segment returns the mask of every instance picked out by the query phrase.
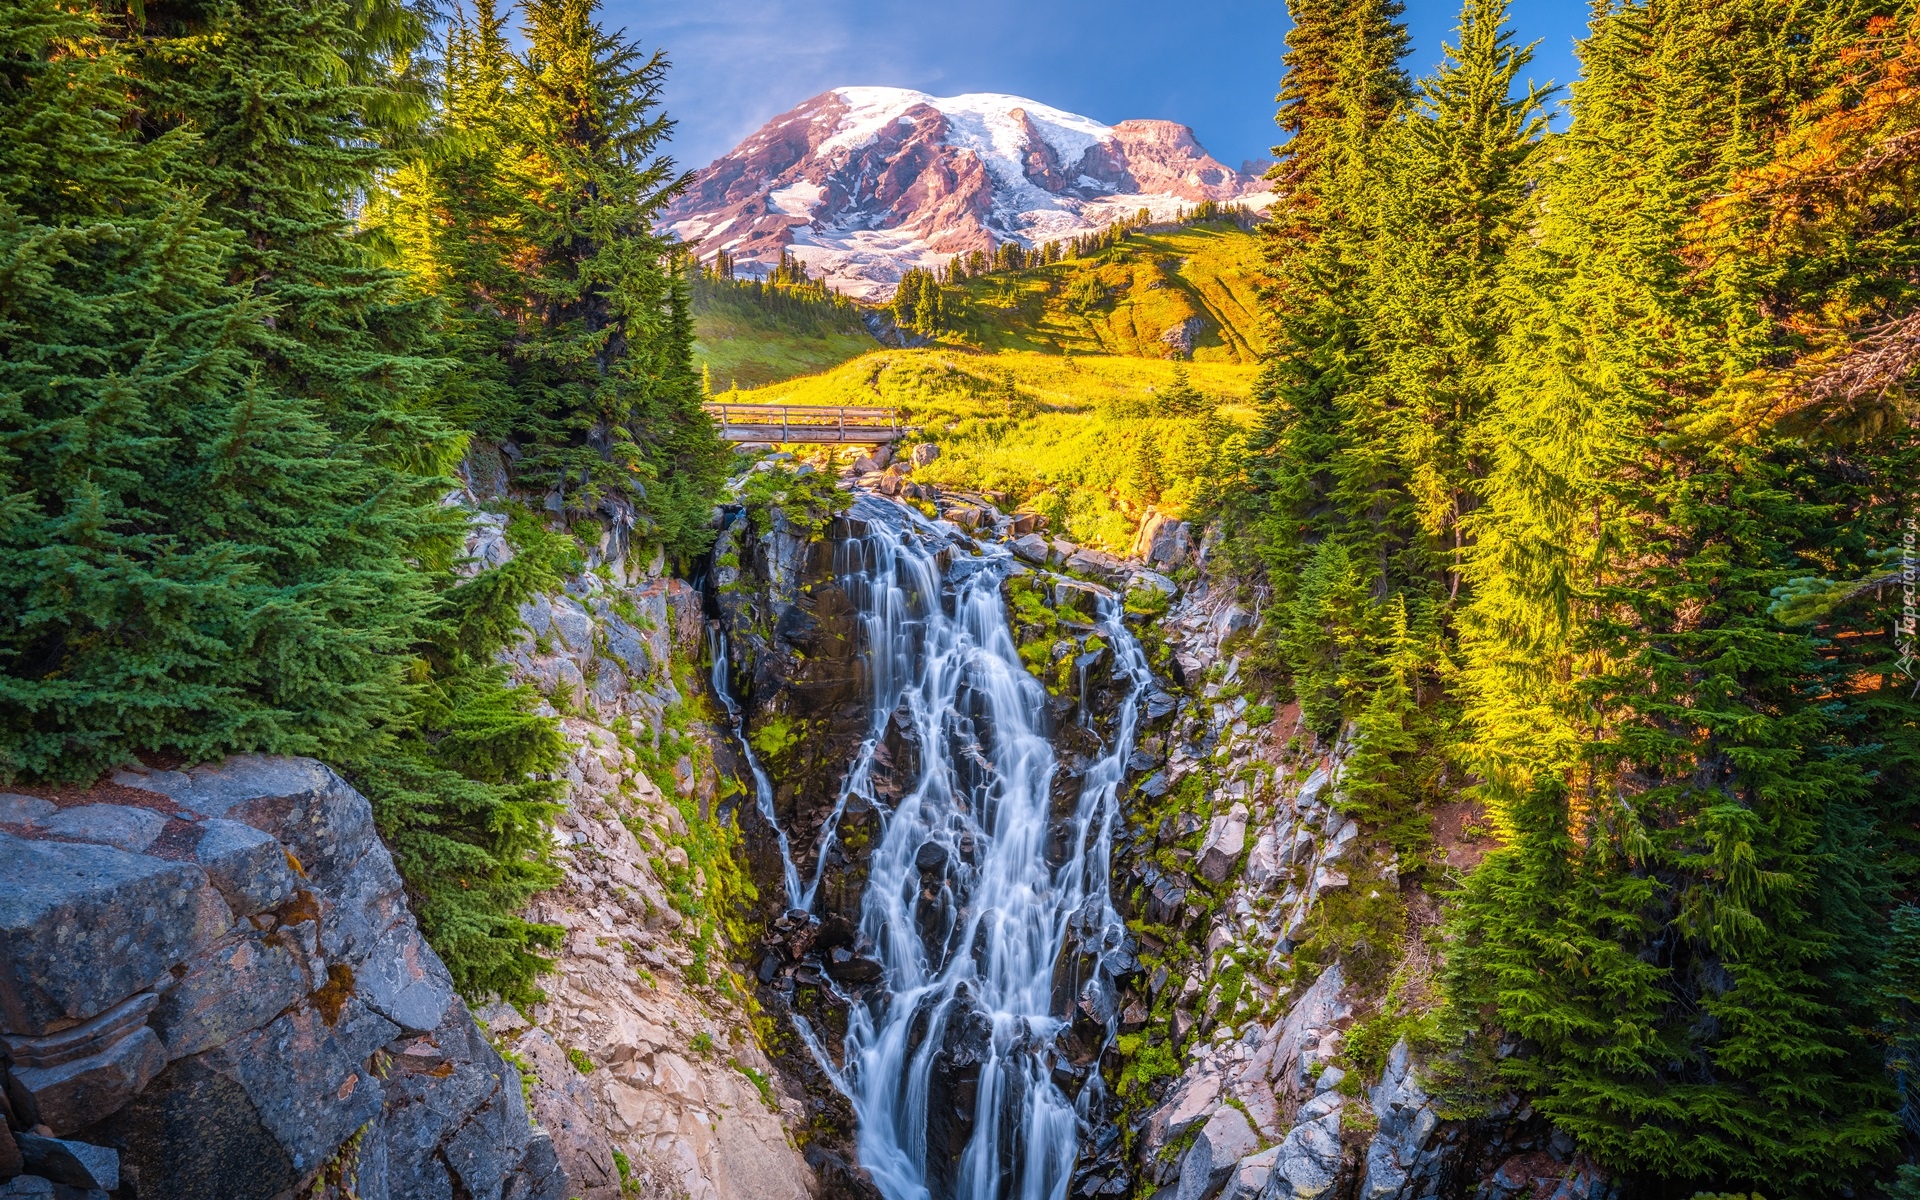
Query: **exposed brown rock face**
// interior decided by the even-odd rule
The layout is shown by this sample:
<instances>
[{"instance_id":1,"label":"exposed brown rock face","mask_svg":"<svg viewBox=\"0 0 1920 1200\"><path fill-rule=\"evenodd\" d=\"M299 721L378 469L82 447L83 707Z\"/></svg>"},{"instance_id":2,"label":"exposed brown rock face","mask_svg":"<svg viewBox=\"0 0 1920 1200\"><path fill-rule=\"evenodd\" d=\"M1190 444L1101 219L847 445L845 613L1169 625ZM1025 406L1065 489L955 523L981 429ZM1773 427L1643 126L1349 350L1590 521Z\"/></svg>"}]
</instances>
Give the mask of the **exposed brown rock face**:
<instances>
[{"instance_id":1,"label":"exposed brown rock face","mask_svg":"<svg viewBox=\"0 0 1920 1200\"><path fill-rule=\"evenodd\" d=\"M771 121L705 170L665 215L665 223L707 259L723 249L749 269L768 267L790 251L843 290L869 297L884 296L908 267L944 265L952 256L1016 241L1028 246L1096 230L1145 207L1161 218L1200 201L1265 203L1264 184L1211 158L1186 126L1159 120L1130 120L1111 127L1017 97L984 94L939 98L900 89L846 87L814 97Z\"/></svg>"}]
</instances>

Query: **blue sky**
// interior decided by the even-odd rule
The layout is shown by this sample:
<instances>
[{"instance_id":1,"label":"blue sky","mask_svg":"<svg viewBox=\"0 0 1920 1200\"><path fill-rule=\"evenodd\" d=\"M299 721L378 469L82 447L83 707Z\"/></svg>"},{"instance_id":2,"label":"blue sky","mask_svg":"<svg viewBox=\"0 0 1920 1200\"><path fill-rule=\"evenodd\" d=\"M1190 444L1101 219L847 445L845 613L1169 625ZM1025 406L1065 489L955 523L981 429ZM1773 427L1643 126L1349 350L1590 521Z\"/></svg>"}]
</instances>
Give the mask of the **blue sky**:
<instances>
[{"instance_id":1,"label":"blue sky","mask_svg":"<svg viewBox=\"0 0 1920 1200\"><path fill-rule=\"evenodd\" d=\"M679 124L671 153L686 167L704 166L771 117L830 87L861 84L909 87L939 95L979 91L1012 93L1111 123L1128 118L1162 118L1190 125L1207 148L1230 165L1265 154L1273 139L1272 110L1287 22L1282 0L1187 3L1174 0L609 0L604 14L649 48L666 47L675 65L667 87L668 108ZM1585 30L1587 0L1513 0L1513 21L1523 40L1542 39L1530 74L1564 84L1575 75L1572 41ZM1416 74L1436 62L1457 14L1459 0L1406 0Z\"/></svg>"}]
</instances>

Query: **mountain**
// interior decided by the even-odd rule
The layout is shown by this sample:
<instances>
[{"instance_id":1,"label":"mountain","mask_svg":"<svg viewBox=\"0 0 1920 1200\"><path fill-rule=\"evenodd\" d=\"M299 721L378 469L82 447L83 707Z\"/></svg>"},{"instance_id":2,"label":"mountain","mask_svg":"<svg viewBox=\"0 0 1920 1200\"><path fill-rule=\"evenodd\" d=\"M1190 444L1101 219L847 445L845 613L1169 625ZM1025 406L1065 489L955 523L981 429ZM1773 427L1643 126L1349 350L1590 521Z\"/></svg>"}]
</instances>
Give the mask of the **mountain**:
<instances>
[{"instance_id":1,"label":"mountain","mask_svg":"<svg viewBox=\"0 0 1920 1200\"><path fill-rule=\"evenodd\" d=\"M668 209L663 223L707 261L724 249L744 268L770 268L786 250L839 289L867 300L887 296L906 268L943 266L952 256L1014 242L1030 247L1104 228L1145 208L1160 220L1204 200L1262 206L1272 198L1259 180L1214 160L1183 124L1133 119L1112 126L1015 96L982 93L943 98L905 89L853 86L824 93L775 118L697 175L693 186Z\"/></svg>"}]
</instances>

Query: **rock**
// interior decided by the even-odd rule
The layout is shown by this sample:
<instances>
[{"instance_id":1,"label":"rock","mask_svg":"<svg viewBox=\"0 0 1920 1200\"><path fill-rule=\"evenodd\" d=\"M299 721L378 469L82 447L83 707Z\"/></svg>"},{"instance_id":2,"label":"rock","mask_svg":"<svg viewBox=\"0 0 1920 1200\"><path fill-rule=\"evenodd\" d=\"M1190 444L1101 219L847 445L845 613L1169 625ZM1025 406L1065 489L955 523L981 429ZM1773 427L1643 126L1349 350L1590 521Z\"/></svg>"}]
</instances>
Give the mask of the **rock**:
<instances>
[{"instance_id":1,"label":"rock","mask_svg":"<svg viewBox=\"0 0 1920 1200\"><path fill-rule=\"evenodd\" d=\"M1161 513L1152 513L1143 521L1129 554L1153 565L1171 569L1184 565L1193 554L1194 540L1187 522L1174 520Z\"/></svg>"},{"instance_id":2,"label":"rock","mask_svg":"<svg viewBox=\"0 0 1920 1200\"><path fill-rule=\"evenodd\" d=\"M1223 1104L1212 1114L1182 1160L1176 1200L1212 1200L1242 1158L1259 1150L1259 1140L1246 1117L1235 1107Z\"/></svg>"},{"instance_id":3,"label":"rock","mask_svg":"<svg viewBox=\"0 0 1920 1200\"><path fill-rule=\"evenodd\" d=\"M1022 560L1037 565L1044 565L1048 562L1051 548L1045 538L1036 533L1029 533L1015 539L1010 545L1012 552Z\"/></svg>"},{"instance_id":4,"label":"rock","mask_svg":"<svg viewBox=\"0 0 1920 1200\"><path fill-rule=\"evenodd\" d=\"M1221 1081L1216 1075L1205 1073L1184 1078L1173 1095L1148 1117L1145 1146L1149 1153L1169 1143L1177 1140L1196 1124L1210 1117L1219 1103Z\"/></svg>"},{"instance_id":5,"label":"rock","mask_svg":"<svg viewBox=\"0 0 1920 1200\"><path fill-rule=\"evenodd\" d=\"M1256 889L1263 889L1280 875L1285 866L1274 830L1265 830L1259 835L1248 855L1243 876Z\"/></svg>"},{"instance_id":6,"label":"rock","mask_svg":"<svg viewBox=\"0 0 1920 1200\"><path fill-rule=\"evenodd\" d=\"M1012 516L1009 527L1010 534L1016 537L1038 534L1047 524L1046 518L1038 513L1028 512L1020 512Z\"/></svg>"},{"instance_id":7,"label":"rock","mask_svg":"<svg viewBox=\"0 0 1920 1200\"><path fill-rule=\"evenodd\" d=\"M933 443L920 443L913 446L910 450L908 456L911 465L916 468L923 467L937 460L940 455L940 449L938 445Z\"/></svg>"},{"instance_id":8,"label":"rock","mask_svg":"<svg viewBox=\"0 0 1920 1200\"><path fill-rule=\"evenodd\" d=\"M324 1163L347 1137L382 1110L382 1082L365 1070L366 1059L401 1031L350 995L332 1024L315 1008L302 1007L206 1053L209 1064L240 1083L264 1127L284 1149L294 1171L304 1174Z\"/></svg>"},{"instance_id":9,"label":"rock","mask_svg":"<svg viewBox=\"0 0 1920 1200\"><path fill-rule=\"evenodd\" d=\"M28 1172L67 1186L115 1191L120 1187L120 1169L119 1154L110 1148L26 1133L16 1133L15 1137Z\"/></svg>"},{"instance_id":10,"label":"rock","mask_svg":"<svg viewBox=\"0 0 1920 1200\"><path fill-rule=\"evenodd\" d=\"M948 509L944 515L946 519L970 532L978 530L985 519L983 511L978 507L967 505L959 505Z\"/></svg>"},{"instance_id":11,"label":"rock","mask_svg":"<svg viewBox=\"0 0 1920 1200\"><path fill-rule=\"evenodd\" d=\"M1104 576L1112 576L1121 572L1124 565L1120 559L1100 551L1081 548L1065 558L1062 565L1066 570Z\"/></svg>"},{"instance_id":12,"label":"rock","mask_svg":"<svg viewBox=\"0 0 1920 1200\"><path fill-rule=\"evenodd\" d=\"M6 1039L14 1061L13 1082L31 1094L41 1122L59 1136L74 1132L113 1114L151 1081L166 1066L167 1054L157 1035L142 1022L157 997L149 992L92 1021L53 1037L38 1039ZM98 1027L92 1036L71 1037Z\"/></svg>"},{"instance_id":13,"label":"rock","mask_svg":"<svg viewBox=\"0 0 1920 1200\"><path fill-rule=\"evenodd\" d=\"M37 821L35 826L45 834L64 840L106 845L137 853L146 851L159 836L166 823L164 815L147 809L105 804L67 808Z\"/></svg>"},{"instance_id":14,"label":"rock","mask_svg":"<svg viewBox=\"0 0 1920 1200\"><path fill-rule=\"evenodd\" d=\"M357 993L377 1013L409 1033L426 1033L438 1027L457 997L449 973L409 918L389 927L376 942L359 969L355 980Z\"/></svg>"},{"instance_id":15,"label":"rock","mask_svg":"<svg viewBox=\"0 0 1920 1200\"><path fill-rule=\"evenodd\" d=\"M1055 538L1050 541L1050 550L1049 561L1056 566L1064 564L1066 560L1079 552L1080 546L1063 538Z\"/></svg>"},{"instance_id":16,"label":"rock","mask_svg":"<svg viewBox=\"0 0 1920 1200\"><path fill-rule=\"evenodd\" d=\"M1329 1191L1337 1176L1341 1160L1340 1115L1335 1112L1295 1126L1278 1147L1263 1200L1313 1200Z\"/></svg>"},{"instance_id":17,"label":"rock","mask_svg":"<svg viewBox=\"0 0 1920 1200\"><path fill-rule=\"evenodd\" d=\"M1350 1014L1351 1006L1343 999L1344 975L1337 962L1324 970L1288 1012L1273 1050L1271 1076L1277 1091L1298 1096L1308 1091L1307 1066L1319 1062L1319 1046L1327 1037L1338 1037L1337 1023Z\"/></svg>"},{"instance_id":18,"label":"rock","mask_svg":"<svg viewBox=\"0 0 1920 1200\"><path fill-rule=\"evenodd\" d=\"M1378 1126L1368 1145L1359 1197L1363 1200L1392 1200L1397 1197L1426 1194L1438 1180L1443 1166L1442 1147L1427 1147L1439 1123L1429 1100L1415 1079L1408 1044L1404 1038L1394 1044L1380 1082L1371 1090L1370 1099Z\"/></svg>"},{"instance_id":19,"label":"rock","mask_svg":"<svg viewBox=\"0 0 1920 1200\"><path fill-rule=\"evenodd\" d=\"M855 954L846 947L837 947L828 954L825 966L828 974L840 982L848 984L864 984L878 981L884 973L883 965L874 959Z\"/></svg>"},{"instance_id":20,"label":"rock","mask_svg":"<svg viewBox=\"0 0 1920 1200\"><path fill-rule=\"evenodd\" d=\"M252 827L236 821L214 819L203 822L203 832L194 850L195 859L206 871L213 886L218 889L236 915L243 917L280 905L299 889L284 849L274 838Z\"/></svg>"},{"instance_id":21,"label":"rock","mask_svg":"<svg viewBox=\"0 0 1920 1200\"><path fill-rule=\"evenodd\" d=\"M119 772L116 781L165 793L178 805L206 816L241 821L280 840L293 854L310 878L339 877L377 845L369 803L323 763L307 758L236 755L218 764L197 767L188 772Z\"/></svg>"},{"instance_id":22,"label":"rock","mask_svg":"<svg viewBox=\"0 0 1920 1200\"><path fill-rule=\"evenodd\" d=\"M166 1058L175 1059L216 1047L261 1026L324 981L310 979L301 950L286 934L270 935L245 928L190 959L178 981L160 1001L152 1022L166 1048Z\"/></svg>"},{"instance_id":23,"label":"rock","mask_svg":"<svg viewBox=\"0 0 1920 1200\"><path fill-rule=\"evenodd\" d=\"M30 825L57 811L57 807L50 801L41 798L15 794L0 793L0 825Z\"/></svg>"},{"instance_id":24,"label":"rock","mask_svg":"<svg viewBox=\"0 0 1920 1200\"><path fill-rule=\"evenodd\" d=\"M1246 828L1250 812L1244 804L1235 803L1228 813L1213 818L1201 850L1197 869L1201 876L1215 883L1223 883L1244 849Z\"/></svg>"},{"instance_id":25,"label":"rock","mask_svg":"<svg viewBox=\"0 0 1920 1200\"><path fill-rule=\"evenodd\" d=\"M11 1130L5 1120L0 1120L0 1181L20 1174L24 1169L24 1161Z\"/></svg>"},{"instance_id":26,"label":"rock","mask_svg":"<svg viewBox=\"0 0 1920 1200\"><path fill-rule=\"evenodd\" d=\"M1221 1194L1221 1200L1257 1200L1261 1196L1279 1153L1279 1146L1274 1146L1242 1159Z\"/></svg>"},{"instance_id":27,"label":"rock","mask_svg":"<svg viewBox=\"0 0 1920 1200\"><path fill-rule=\"evenodd\" d=\"M1325 892L1347 886L1351 880L1345 873L1326 865L1318 867L1311 882L1310 894L1315 897Z\"/></svg>"},{"instance_id":28,"label":"rock","mask_svg":"<svg viewBox=\"0 0 1920 1200\"><path fill-rule=\"evenodd\" d=\"M1129 578L1129 590L1145 590L1155 592L1162 596L1171 597L1177 594L1178 586L1166 576L1150 570L1135 570Z\"/></svg>"},{"instance_id":29,"label":"rock","mask_svg":"<svg viewBox=\"0 0 1920 1200\"><path fill-rule=\"evenodd\" d=\"M1209 627L1212 642L1217 647L1228 638L1251 627L1253 623L1253 616L1236 604L1229 605L1216 614Z\"/></svg>"},{"instance_id":30,"label":"rock","mask_svg":"<svg viewBox=\"0 0 1920 1200\"><path fill-rule=\"evenodd\" d=\"M535 1027L519 1038L514 1047L533 1067L538 1079L530 1098L532 1114L552 1140L553 1150L567 1180L566 1195L583 1200L620 1200L621 1182L609 1142L599 1126L596 1102L589 1081L570 1065L562 1049L545 1030Z\"/></svg>"},{"instance_id":31,"label":"rock","mask_svg":"<svg viewBox=\"0 0 1920 1200\"><path fill-rule=\"evenodd\" d=\"M10 868L0 883L0 1028L13 1035L38 1036L60 1021L87 1021L148 986L166 971L224 933L233 920L230 911L198 865L162 861L106 846L22 840L0 833L0 859Z\"/></svg>"}]
</instances>

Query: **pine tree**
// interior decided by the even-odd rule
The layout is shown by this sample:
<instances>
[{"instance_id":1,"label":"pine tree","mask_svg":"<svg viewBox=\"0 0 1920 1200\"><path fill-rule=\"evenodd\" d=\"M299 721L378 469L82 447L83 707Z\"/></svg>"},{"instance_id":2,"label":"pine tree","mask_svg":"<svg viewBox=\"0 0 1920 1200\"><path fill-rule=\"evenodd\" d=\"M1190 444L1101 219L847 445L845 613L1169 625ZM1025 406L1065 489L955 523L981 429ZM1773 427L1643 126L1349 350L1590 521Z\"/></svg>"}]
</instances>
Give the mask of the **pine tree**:
<instances>
[{"instance_id":1,"label":"pine tree","mask_svg":"<svg viewBox=\"0 0 1920 1200\"><path fill-rule=\"evenodd\" d=\"M1500 447L1469 567L1469 752L1506 845L1477 872L1457 915L1457 1002L1486 1006L1531 1048L1503 1065L1541 1111L1607 1164L1673 1179L1807 1192L1839 1186L1883 1161L1896 1137L1882 1065L1861 1034L1872 956L1860 931L1874 927L1888 880L1874 851L1874 788L1846 744L1850 702L1820 641L1772 620L1769 596L1794 571L1798 547L1834 513L1816 454L1761 430L1726 438L1724 419L1781 351L1770 318L1783 277L1732 246L1738 229L1701 229L1697 216L1740 170L1763 162L1837 49L1863 33L1855 6L1737 2L1618 6L1596 16L1575 95L1576 118L1548 174L1492 422Z\"/></svg>"},{"instance_id":2,"label":"pine tree","mask_svg":"<svg viewBox=\"0 0 1920 1200\"><path fill-rule=\"evenodd\" d=\"M364 752L406 711L405 662L428 596L410 559L421 514L366 441L333 434L308 400L281 392L266 369L283 343L267 327L277 310L247 284L227 280L239 238L209 222L198 200L173 181L193 173L200 151L185 131L139 144L125 86L131 65L96 20L40 0L11 0L1 24L0 103L9 135L0 141L0 229L12 267L0 312L0 460L6 498L0 540L0 761L7 776L86 780L141 753L162 752L200 761L241 749L348 757Z\"/></svg>"},{"instance_id":3,"label":"pine tree","mask_svg":"<svg viewBox=\"0 0 1920 1200\"><path fill-rule=\"evenodd\" d=\"M679 556L697 553L711 539L705 520L725 467L725 448L700 408L699 377L692 364L691 268L652 223L684 182L658 148L672 126L658 107L666 60L598 27L592 0L545 0L525 6L527 50L517 56L505 42L502 19L485 2L450 37L446 118L455 153L400 176L389 222L416 277L439 284L458 313L458 358L475 430L507 451L515 485L575 521L599 521L636 546L658 545ZM798 262L781 269L803 277Z\"/></svg>"}]
</instances>

